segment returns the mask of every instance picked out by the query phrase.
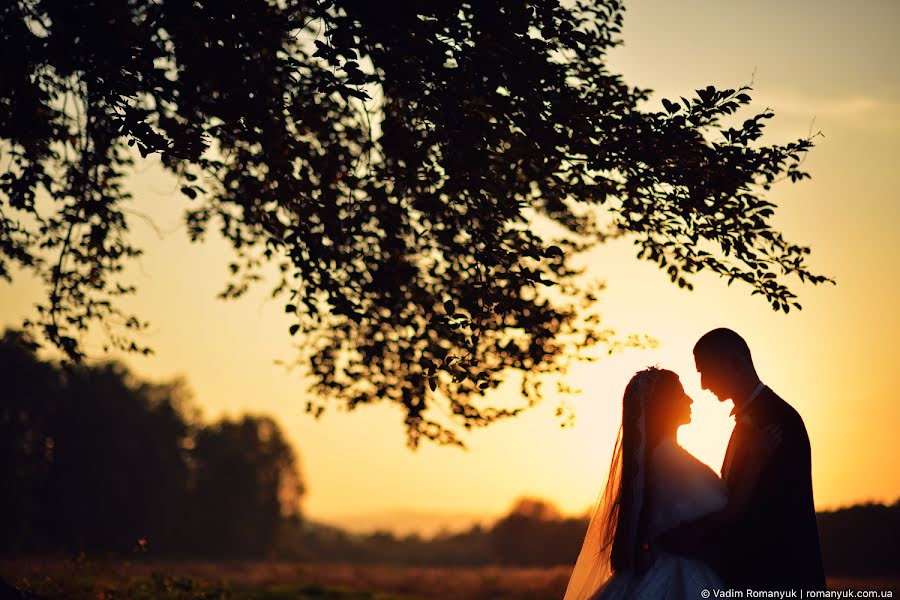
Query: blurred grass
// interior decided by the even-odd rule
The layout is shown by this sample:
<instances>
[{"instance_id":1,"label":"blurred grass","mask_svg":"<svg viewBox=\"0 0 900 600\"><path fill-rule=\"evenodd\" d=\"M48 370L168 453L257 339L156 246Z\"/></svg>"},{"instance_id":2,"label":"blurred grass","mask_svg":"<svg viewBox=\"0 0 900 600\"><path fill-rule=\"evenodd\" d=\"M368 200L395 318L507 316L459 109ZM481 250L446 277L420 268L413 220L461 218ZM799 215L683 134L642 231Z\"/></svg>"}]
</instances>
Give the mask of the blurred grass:
<instances>
[{"instance_id":1,"label":"blurred grass","mask_svg":"<svg viewBox=\"0 0 900 600\"><path fill-rule=\"evenodd\" d=\"M127 581L91 580L87 578L68 579L46 576L14 581L21 589L41 598L75 600L421 600L419 597L375 591L353 589L345 586L314 584L276 584L253 587L233 586L227 583L206 581L191 577L179 577L155 573L147 577L135 577Z\"/></svg>"},{"instance_id":2,"label":"blurred grass","mask_svg":"<svg viewBox=\"0 0 900 600\"><path fill-rule=\"evenodd\" d=\"M563 597L571 567L412 567L392 565L366 565L347 563L305 563L270 561L174 561L160 562L138 561L20 561L0 561L0 574L22 589L47 599L102 600L414 600L439 599L492 600L558 600ZM900 580L894 579L829 579L829 589L896 590L900 587Z\"/></svg>"},{"instance_id":3,"label":"blurred grass","mask_svg":"<svg viewBox=\"0 0 900 600\"><path fill-rule=\"evenodd\" d=\"M164 600L264 600L296 599L413 600L463 598L467 600L558 600L564 593L571 567L427 567L342 563L308 563L268 561L172 561L33 560L0 562L0 574L21 588L48 598L72 598L76 600L141 600L153 598Z\"/></svg>"}]
</instances>

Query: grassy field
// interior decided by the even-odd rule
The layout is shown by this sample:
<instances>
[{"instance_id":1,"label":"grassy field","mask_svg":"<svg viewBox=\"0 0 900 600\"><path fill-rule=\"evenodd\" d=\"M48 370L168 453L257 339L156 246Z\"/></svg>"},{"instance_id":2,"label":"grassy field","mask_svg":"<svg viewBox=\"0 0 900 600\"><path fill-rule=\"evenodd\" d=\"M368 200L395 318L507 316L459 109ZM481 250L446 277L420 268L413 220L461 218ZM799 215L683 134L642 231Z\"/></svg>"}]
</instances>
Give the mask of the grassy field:
<instances>
[{"instance_id":1,"label":"grassy field","mask_svg":"<svg viewBox=\"0 0 900 600\"><path fill-rule=\"evenodd\" d=\"M275 562L156 562L91 561L17 561L0 563L0 573L10 582L41 597L80 600L285 600L289 599L382 600L463 599L472 600L558 600L563 597L570 570L568 566L545 568L486 567L407 567L387 565L321 564ZM830 589L900 590L900 579L841 579L829 579Z\"/></svg>"}]
</instances>

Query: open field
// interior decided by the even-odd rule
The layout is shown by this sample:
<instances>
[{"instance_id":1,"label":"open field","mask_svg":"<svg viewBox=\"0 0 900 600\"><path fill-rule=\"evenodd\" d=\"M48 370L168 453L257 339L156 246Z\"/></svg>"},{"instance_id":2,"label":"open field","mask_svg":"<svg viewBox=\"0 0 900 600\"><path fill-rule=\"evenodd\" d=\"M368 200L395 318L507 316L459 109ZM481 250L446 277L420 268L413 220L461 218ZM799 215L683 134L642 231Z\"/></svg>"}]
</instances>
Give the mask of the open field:
<instances>
[{"instance_id":1,"label":"open field","mask_svg":"<svg viewBox=\"0 0 900 600\"><path fill-rule=\"evenodd\" d=\"M456 599L555 600L562 598L570 570L568 566L527 568L490 566L480 567L409 567L389 565L326 564L252 561L184 562L68 561L0 561L0 572L8 581L43 597L79 600L149 599L178 600L279 600L283 599L388 600ZM830 589L893 590L898 598L900 579L861 579L836 578L828 580Z\"/></svg>"}]
</instances>

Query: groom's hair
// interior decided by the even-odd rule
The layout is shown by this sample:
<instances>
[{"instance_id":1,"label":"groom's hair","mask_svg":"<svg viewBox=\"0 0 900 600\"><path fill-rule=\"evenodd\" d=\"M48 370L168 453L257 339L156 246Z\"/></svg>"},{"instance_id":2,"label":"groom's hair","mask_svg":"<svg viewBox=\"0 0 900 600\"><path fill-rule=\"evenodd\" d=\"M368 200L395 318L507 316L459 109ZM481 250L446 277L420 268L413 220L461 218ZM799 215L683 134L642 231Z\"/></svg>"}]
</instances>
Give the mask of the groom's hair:
<instances>
[{"instance_id":1,"label":"groom's hair","mask_svg":"<svg viewBox=\"0 0 900 600\"><path fill-rule=\"evenodd\" d=\"M746 342L739 334L728 328L717 328L703 335L694 346L693 352L695 356L714 357L726 357L747 362L752 365L752 358L749 347Z\"/></svg>"}]
</instances>

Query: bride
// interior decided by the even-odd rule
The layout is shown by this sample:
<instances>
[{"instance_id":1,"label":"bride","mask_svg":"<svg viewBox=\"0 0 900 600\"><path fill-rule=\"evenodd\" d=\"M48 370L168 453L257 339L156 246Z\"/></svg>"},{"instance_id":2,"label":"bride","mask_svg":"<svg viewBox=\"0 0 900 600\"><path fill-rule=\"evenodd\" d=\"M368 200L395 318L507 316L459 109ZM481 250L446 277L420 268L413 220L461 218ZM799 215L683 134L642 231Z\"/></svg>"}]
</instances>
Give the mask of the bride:
<instances>
[{"instance_id":1,"label":"bride","mask_svg":"<svg viewBox=\"0 0 900 600\"><path fill-rule=\"evenodd\" d=\"M679 426L690 422L691 401L674 372L651 367L636 374L629 382L623 398L622 423L617 440L605 489L594 507L583 545L570 578L564 600L699 599L701 590L722 589L726 587L717 574L704 562L662 551L658 543L660 536L678 525L723 509L727 503L725 484L711 469L677 444L676 431Z\"/></svg>"}]
</instances>

